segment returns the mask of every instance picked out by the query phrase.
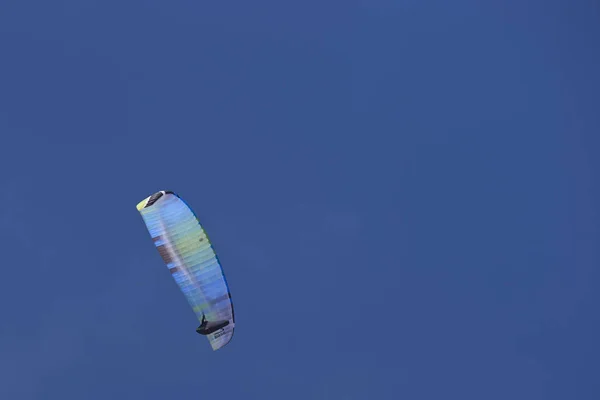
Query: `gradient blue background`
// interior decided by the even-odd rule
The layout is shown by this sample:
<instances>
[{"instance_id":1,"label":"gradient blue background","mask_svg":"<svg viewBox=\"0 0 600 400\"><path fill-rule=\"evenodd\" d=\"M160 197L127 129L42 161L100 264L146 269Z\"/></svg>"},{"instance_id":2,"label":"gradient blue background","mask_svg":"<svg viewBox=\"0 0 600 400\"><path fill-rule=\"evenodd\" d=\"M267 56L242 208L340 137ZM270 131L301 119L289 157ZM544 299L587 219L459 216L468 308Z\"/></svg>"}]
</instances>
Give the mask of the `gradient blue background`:
<instances>
[{"instance_id":1,"label":"gradient blue background","mask_svg":"<svg viewBox=\"0 0 600 400\"><path fill-rule=\"evenodd\" d=\"M0 4L0 234L2 257L0 284L0 399L327 399L596 400L600 398L599 238L600 8L594 1L211 1L49 1L3 0ZM176 191L192 205L211 236L226 270L236 308L237 328L233 342L217 353L195 331L198 322L166 270L134 205L161 188Z\"/></svg>"}]
</instances>

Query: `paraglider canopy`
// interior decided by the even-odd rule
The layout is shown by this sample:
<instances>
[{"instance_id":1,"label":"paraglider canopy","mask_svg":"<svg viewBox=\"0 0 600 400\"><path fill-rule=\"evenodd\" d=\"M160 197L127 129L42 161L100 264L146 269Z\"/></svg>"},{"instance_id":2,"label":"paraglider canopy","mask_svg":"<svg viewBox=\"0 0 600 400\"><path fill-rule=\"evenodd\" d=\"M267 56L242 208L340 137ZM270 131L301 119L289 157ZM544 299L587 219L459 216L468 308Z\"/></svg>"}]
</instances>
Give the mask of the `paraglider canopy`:
<instances>
[{"instance_id":1,"label":"paraglider canopy","mask_svg":"<svg viewBox=\"0 0 600 400\"><path fill-rule=\"evenodd\" d=\"M196 330L199 334L206 336L214 351L224 346L232 339L235 324L233 307L230 291L221 264L207 235L193 211L178 195L171 191L159 191L138 203L137 208L141 214L156 247L173 277L201 323Z\"/></svg>"}]
</instances>

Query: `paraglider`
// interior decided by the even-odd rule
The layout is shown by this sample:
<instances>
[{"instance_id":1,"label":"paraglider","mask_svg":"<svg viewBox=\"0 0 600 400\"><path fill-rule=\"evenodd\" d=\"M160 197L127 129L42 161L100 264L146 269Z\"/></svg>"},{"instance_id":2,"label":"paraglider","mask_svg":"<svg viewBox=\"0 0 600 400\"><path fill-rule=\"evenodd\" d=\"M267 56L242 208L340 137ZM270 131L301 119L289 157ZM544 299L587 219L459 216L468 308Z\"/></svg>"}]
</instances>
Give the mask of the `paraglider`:
<instances>
[{"instance_id":1,"label":"paraglider","mask_svg":"<svg viewBox=\"0 0 600 400\"><path fill-rule=\"evenodd\" d=\"M207 235L193 211L178 195L170 191L159 191L138 203L137 208L141 214L154 243L175 281L186 298L200 322L196 332L207 337L213 350L217 350L229 343L232 337L235 324L233 306L229 289L221 264Z\"/></svg>"}]
</instances>

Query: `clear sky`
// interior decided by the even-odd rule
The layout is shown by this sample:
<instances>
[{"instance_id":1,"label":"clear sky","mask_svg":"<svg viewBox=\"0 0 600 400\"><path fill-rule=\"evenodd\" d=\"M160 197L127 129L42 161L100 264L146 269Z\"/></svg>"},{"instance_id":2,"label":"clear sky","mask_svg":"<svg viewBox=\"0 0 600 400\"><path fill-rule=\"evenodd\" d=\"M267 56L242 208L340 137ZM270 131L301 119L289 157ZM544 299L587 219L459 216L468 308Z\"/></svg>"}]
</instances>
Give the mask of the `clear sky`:
<instances>
[{"instance_id":1,"label":"clear sky","mask_svg":"<svg viewBox=\"0 0 600 400\"><path fill-rule=\"evenodd\" d=\"M461 0L255 1L52 1L4 0L0 2L0 240L2 255L0 286L0 398L9 400L224 399L596 400L600 398L599 150L600 146L600 6L594 1ZM175 190L194 208L219 253L232 291L237 323L233 342L216 353L195 331L198 323L153 246L135 204L157 190Z\"/></svg>"}]
</instances>

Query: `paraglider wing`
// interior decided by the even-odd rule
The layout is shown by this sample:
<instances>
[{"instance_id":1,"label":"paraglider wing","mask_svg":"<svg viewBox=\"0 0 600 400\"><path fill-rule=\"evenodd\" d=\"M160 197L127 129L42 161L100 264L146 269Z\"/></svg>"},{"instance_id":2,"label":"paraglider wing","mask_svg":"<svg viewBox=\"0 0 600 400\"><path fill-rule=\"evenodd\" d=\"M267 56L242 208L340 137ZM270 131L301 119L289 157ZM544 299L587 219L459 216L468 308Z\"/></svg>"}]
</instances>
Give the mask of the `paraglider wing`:
<instances>
[{"instance_id":1,"label":"paraglider wing","mask_svg":"<svg viewBox=\"0 0 600 400\"><path fill-rule=\"evenodd\" d=\"M232 338L235 323L231 295L219 260L205 231L189 206L175 193L168 191L160 191L140 202L137 207L159 252L175 281L183 293L201 323L196 332L207 336L213 350L216 350L226 345Z\"/></svg>"}]
</instances>

